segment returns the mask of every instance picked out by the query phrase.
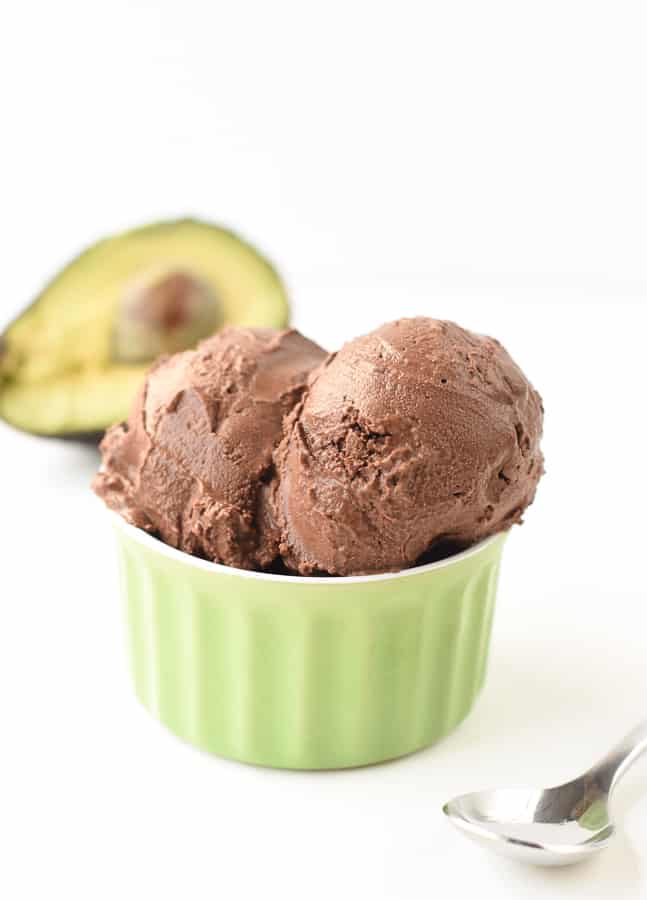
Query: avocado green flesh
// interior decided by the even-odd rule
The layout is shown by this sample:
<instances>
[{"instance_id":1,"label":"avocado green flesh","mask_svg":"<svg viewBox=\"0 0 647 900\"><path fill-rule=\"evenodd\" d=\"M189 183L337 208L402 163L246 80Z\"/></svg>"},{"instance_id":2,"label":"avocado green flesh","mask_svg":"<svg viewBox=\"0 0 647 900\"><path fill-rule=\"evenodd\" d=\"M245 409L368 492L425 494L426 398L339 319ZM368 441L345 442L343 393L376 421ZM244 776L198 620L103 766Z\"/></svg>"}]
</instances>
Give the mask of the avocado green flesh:
<instances>
[{"instance_id":1,"label":"avocado green flesh","mask_svg":"<svg viewBox=\"0 0 647 900\"><path fill-rule=\"evenodd\" d=\"M106 239L89 248L59 274L24 313L10 325L4 335L0 356L0 417L26 431L52 435L99 430L125 417L149 363L128 366L113 360L115 319L126 285L151 269L165 268L191 272L209 284L220 301L226 324L284 328L288 320L288 306L284 286L272 266L250 246L223 228L191 219L150 225Z\"/></svg>"},{"instance_id":2,"label":"avocado green flesh","mask_svg":"<svg viewBox=\"0 0 647 900\"><path fill-rule=\"evenodd\" d=\"M46 435L84 434L103 430L110 424L126 418L132 401L147 369L146 366L121 367L85 373L68 373L48 382L14 383L5 388L0 395L0 416L20 430Z\"/></svg>"}]
</instances>

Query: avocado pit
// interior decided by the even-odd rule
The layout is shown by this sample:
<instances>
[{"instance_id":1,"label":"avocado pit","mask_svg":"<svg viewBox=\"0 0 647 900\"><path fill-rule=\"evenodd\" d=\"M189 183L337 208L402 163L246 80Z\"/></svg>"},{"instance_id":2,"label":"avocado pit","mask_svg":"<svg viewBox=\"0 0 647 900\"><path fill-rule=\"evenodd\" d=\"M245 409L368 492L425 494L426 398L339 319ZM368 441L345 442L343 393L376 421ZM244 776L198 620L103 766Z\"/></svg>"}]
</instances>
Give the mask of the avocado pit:
<instances>
[{"instance_id":1,"label":"avocado pit","mask_svg":"<svg viewBox=\"0 0 647 900\"><path fill-rule=\"evenodd\" d=\"M113 349L114 361L124 363L148 362L162 354L177 352L192 346L221 327L224 321L223 307L215 293L207 283L184 269L148 273L127 285L121 298L115 322Z\"/></svg>"}]
</instances>

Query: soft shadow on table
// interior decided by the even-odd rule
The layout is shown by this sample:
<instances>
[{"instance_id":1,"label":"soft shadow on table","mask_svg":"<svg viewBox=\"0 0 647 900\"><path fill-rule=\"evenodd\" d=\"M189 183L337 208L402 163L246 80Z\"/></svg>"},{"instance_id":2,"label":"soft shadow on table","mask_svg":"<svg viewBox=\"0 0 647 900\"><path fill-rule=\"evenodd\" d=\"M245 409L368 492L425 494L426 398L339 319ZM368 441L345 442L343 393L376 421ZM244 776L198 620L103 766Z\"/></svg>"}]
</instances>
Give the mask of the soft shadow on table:
<instances>
[{"instance_id":1,"label":"soft shadow on table","mask_svg":"<svg viewBox=\"0 0 647 900\"><path fill-rule=\"evenodd\" d=\"M520 646L494 647L484 690L467 720L447 741L459 747L478 739L479 745L495 748L537 739L556 750L560 745L568 747L569 736L591 735L589 746L590 757L575 761L584 768L599 758L647 713L641 689L641 680L633 671L631 662L623 666L622 658L613 644L597 636L593 644L588 636L582 642L548 648L529 641ZM618 717L618 731L597 734L596 723L600 722L600 710L615 710Z\"/></svg>"},{"instance_id":2,"label":"soft shadow on table","mask_svg":"<svg viewBox=\"0 0 647 900\"><path fill-rule=\"evenodd\" d=\"M491 865L505 868L507 886L512 886L512 882L518 880L519 896L523 897L523 888L530 883L546 889L546 897L566 897L572 890L577 890L577 898L584 895L592 897L613 896L616 900L639 897L642 885L640 857L626 835L620 829L612 844L598 856L574 866L558 868L546 868L532 867L516 861L493 857Z\"/></svg>"},{"instance_id":3,"label":"soft shadow on table","mask_svg":"<svg viewBox=\"0 0 647 900\"><path fill-rule=\"evenodd\" d=\"M56 488L73 489L87 486L99 467L100 462L99 443L101 435L97 433L87 440L52 438L24 433L11 428L0 422L0 442L4 458L9 457L17 471L22 470L29 473L30 484L37 490L42 484L49 491Z\"/></svg>"},{"instance_id":4,"label":"soft shadow on table","mask_svg":"<svg viewBox=\"0 0 647 900\"><path fill-rule=\"evenodd\" d=\"M100 455L97 444L76 443L71 441L54 441L49 452L47 442L42 440L42 456L49 475L54 482L69 488L80 487L88 487L100 465Z\"/></svg>"}]
</instances>

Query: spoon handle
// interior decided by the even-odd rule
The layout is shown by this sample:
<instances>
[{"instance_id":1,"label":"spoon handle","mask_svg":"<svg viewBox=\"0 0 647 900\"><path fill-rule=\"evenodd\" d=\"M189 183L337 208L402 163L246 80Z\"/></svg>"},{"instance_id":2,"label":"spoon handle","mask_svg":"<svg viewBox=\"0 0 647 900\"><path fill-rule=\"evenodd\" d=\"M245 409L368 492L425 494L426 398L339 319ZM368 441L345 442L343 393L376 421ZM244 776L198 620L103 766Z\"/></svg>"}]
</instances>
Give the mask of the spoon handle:
<instances>
[{"instance_id":1,"label":"spoon handle","mask_svg":"<svg viewBox=\"0 0 647 900\"><path fill-rule=\"evenodd\" d=\"M641 755L647 751L647 720L638 725L595 766L591 771L598 785L605 791L610 794L621 778L637 760Z\"/></svg>"}]
</instances>

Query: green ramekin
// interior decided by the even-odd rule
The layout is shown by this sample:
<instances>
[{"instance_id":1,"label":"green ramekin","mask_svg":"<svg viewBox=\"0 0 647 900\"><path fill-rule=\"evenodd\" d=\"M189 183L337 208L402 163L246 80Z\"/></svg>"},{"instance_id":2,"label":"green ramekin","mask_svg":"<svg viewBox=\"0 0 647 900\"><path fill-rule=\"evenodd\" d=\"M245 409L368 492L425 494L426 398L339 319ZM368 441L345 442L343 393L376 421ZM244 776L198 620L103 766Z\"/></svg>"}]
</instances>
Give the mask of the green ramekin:
<instances>
[{"instance_id":1,"label":"green ramekin","mask_svg":"<svg viewBox=\"0 0 647 900\"><path fill-rule=\"evenodd\" d=\"M472 707L484 680L499 566L505 535L498 535L448 559L395 574L344 578L300 578L243 571L200 560L170 547L125 522L113 512L125 596L135 692L148 710L177 735L205 750L246 763L293 769L330 769L365 765L405 755L427 746L454 729Z\"/></svg>"}]
</instances>

